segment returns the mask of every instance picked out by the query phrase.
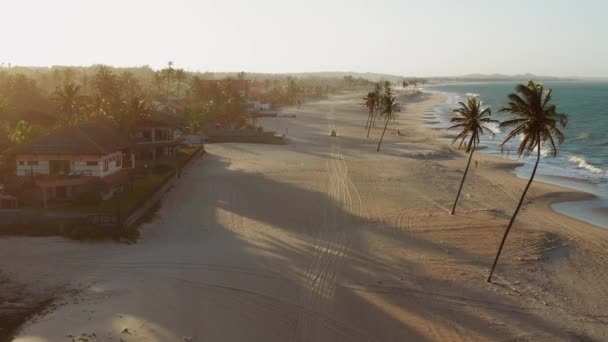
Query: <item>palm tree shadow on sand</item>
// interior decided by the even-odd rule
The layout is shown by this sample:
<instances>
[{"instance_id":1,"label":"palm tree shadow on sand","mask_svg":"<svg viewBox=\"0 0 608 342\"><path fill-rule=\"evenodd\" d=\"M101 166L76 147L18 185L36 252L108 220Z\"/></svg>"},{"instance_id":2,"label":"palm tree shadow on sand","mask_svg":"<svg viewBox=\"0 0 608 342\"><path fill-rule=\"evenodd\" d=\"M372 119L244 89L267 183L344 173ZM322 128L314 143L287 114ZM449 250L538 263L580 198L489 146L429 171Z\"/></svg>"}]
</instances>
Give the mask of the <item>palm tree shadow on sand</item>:
<instances>
[{"instance_id":1,"label":"palm tree shadow on sand","mask_svg":"<svg viewBox=\"0 0 608 342\"><path fill-rule=\"evenodd\" d=\"M264 301L278 301L287 313L285 330L290 340L324 340L330 335L339 340L435 340L449 332L464 331L463 339L467 339L467 332L488 340L510 340L521 336L504 326L499 328L488 325L487 317L516 326L521 330L539 332L549 340L567 339L554 324L534 314L529 308L479 286L464 286L445 280L426 272L424 263L413 261L401 253L389 255L369 244L368 239L386 241L393 251L415 249L428 252L456 263L471 264L480 269L488 268L486 261L461 249L451 248L448 255L443 246L382 222L372 221L344 209L344 203L325 193L301 188L290 184L278 182L260 174L231 169L228 161L209 153L202 164L205 183L197 184L197 190L206 193L205 204L209 206L207 221L217 228L218 233L231 239L236 239L255 269L277 272L281 276L268 280L270 290L279 282L282 288L290 288L288 297L276 298L272 292L260 288L251 289L244 283L238 285L252 299ZM251 230L263 243L252 243L242 238L245 229ZM432 328L430 332L422 333L418 330L421 323ZM219 216L217 212L230 213L231 221ZM285 244L283 236L289 236L294 243ZM237 222L254 222L250 225L244 224L233 226Z\"/></svg>"}]
</instances>

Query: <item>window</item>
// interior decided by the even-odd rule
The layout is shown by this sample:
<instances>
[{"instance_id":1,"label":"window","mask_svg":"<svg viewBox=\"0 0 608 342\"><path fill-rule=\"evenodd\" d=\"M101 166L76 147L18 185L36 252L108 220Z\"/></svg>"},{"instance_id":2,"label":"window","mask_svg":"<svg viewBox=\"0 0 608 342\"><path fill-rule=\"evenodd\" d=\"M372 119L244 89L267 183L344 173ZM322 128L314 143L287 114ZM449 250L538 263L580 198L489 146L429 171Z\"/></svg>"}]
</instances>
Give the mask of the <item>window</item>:
<instances>
[{"instance_id":1,"label":"window","mask_svg":"<svg viewBox=\"0 0 608 342\"><path fill-rule=\"evenodd\" d=\"M23 161L19 161L19 165L21 165L21 166L25 165L25 162Z\"/></svg>"},{"instance_id":2,"label":"window","mask_svg":"<svg viewBox=\"0 0 608 342\"><path fill-rule=\"evenodd\" d=\"M106 172L109 170L109 160L107 159L104 160L103 171Z\"/></svg>"},{"instance_id":3,"label":"window","mask_svg":"<svg viewBox=\"0 0 608 342\"><path fill-rule=\"evenodd\" d=\"M38 161L27 161L27 165L30 166L36 166L38 165Z\"/></svg>"},{"instance_id":4,"label":"window","mask_svg":"<svg viewBox=\"0 0 608 342\"><path fill-rule=\"evenodd\" d=\"M71 170L71 162L68 160L50 160L49 163L49 173L52 175L66 175L70 174Z\"/></svg>"},{"instance_id":5,"label":"window","mask_svg":"<svg viewBox=\"0 0 608 342\"><path fill-rule=\"evenodd\" d=\"M121 156L116 156L116 167L120 167L121 165Z\"/></svg>"},{"instance_id":6,"label":"window","mask_svg":"<svg viewBox=\"0 0 608 342\"><path fill-rule=\"evenodd\" d=\"M88 166L98 166L98 161L87 161L86 164Z\"/></svg>"}]
</instances>

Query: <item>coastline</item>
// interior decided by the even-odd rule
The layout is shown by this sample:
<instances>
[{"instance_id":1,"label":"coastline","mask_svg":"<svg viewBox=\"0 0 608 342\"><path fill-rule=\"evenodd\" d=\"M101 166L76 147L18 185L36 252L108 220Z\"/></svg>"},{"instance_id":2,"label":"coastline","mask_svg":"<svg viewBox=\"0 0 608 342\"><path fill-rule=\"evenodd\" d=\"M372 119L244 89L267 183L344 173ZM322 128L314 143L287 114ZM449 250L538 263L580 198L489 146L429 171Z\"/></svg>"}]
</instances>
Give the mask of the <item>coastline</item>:
<instances>
[{"instance_id":1,"label":"coastline","mask_svg":"<svg viewBox=\"0 0 608 342\"><path fill-rule=\"evenodd\" d=\"M52 238L0 238L0 259L8 275L21 282L46 287L69 283L79 293L62 296L59 306L26 324L15 341L54 341L76 334L111 339L184 341L184 336L200 340L240 341L245 340L283 341L291 339L329 341L378 340L424 340L475 341L532 339L539 341L604 340L608 335L603 314L608 300L604 270L607 260L608 232L554 212L547 204L557 197L578 195L548 184L535 182L508 241L493 284L484 281L493 256L526 181L513 176L512 169L518 162L477 154L479 167L470 169L456 215L448 215L467 159L463 152L437 138L443 133L422 124L426 111L442 99L438 96L403 97L404 110L387 131L380 153L375 150L383 127L375 127L368 139L363 128L367 114L360 108L360 94L353 93L285 109L298 113L297 118L263 119L263 125L270 129L289 128L290 145L216 144L208 146L208 157L187 170L158 210L158 218L146 224L137 245L83 244ZM329 137L330 127L337 127L338 137ZM335 327L345 333L336 337Z\"/></svg>"},{"instance_id":2,"label":"coastline","mask_svg":"<svg viewBox=\"0 0 608 342\"><path fill-rule=\"evenodd\" d=\"M598 192L592 189L598 185L587 180L571 177L563 176L547 175L540 173L535 178L534 183L539 182L557 187L555 190L561 193L571 193L571 196L559 196L559 198L555 198L548 204L551 210L555 212L594 226L601 229L608 229L608 208L602 207L603 211L597 214L593 213L594 206L591 205L596 202L607 201L608 197L602 197ZM453 134L438 126L442 123L436 116L445 116L438 107L440 106L449 107L448 96L445 92L436 90L430 91L422 89L423 92L429 94L440 94L444 100L442 103L438 103L434 108L436 119L424 118L424 124L439 131L445 133L439 139L448 139ZM482 143L477 150L487 156L498 160L512 162L512 166L510 170L515 177L525 180L529 179L529 173L521 171L527 164L523 159L513 159L489 153L485 151L489 146ZM491 82L474 82L477 84L483 84ZM586 212L581 215L581 211Z\"/></svg>"}]
</instances>

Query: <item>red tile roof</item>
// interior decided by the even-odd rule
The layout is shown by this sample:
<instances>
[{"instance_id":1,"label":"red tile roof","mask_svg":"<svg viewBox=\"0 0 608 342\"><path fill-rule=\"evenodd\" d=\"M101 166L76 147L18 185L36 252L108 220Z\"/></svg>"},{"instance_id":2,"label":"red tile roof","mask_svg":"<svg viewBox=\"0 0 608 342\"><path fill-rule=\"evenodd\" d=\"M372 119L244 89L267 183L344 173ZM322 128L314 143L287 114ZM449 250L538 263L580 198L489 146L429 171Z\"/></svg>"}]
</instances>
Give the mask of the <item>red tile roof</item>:
<instances>
[{"instance_id":1,"label":"red tile roof","mask_svg":"<svg viewBox=\"0 0 608 342\"><path fill-rule=\"evenodd\" d=\"M69 155L81 154L82 155L104 155L118 151L131 146L132 143L125 134L121 132L117 126L106 120L99 120L70 127L66 127L56 130L45 136L15 149L15 154L25 154L46 155L50 154Z\"/></svg>"}]
</instances>

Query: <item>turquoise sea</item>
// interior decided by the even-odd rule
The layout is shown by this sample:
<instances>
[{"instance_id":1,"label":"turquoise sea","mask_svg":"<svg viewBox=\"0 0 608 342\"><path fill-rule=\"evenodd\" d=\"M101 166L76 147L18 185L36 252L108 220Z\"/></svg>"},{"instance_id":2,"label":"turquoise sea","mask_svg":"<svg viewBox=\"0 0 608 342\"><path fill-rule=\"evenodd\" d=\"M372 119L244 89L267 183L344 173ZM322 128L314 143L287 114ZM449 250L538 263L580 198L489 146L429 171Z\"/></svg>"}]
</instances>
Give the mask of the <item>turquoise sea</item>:
<instances>
[{"instance_id":1,"label":"turquoise sea","mask_svg":"<svg viewBox=\"0 0 608 342\"><path fill-rule=\"evenodd\" d=\"M553 89L553 100L559 112L568 114L569 120L567 127L563 129L567 139L559 148L558 156L554 158L544 151L539 170L539 180L591 193L598 197L594 200L562 203L554 204L553 209L604 228L608 228L608 82L576 81L543 82L545 87ZM466 100L470 96L478 96L484 104L492 109L494 119L503 120L511 116L507 113L499 113L499 109L506 105L508 94L513 92L517 82L494 82L490 83L473 83L433 86L429 86L425 90L444 93L447 98L446 103L436 106L435 113L440 128L449 127L449 120L453 115L452 110L458 106L458 102ZM510 145L502 154L499 147L506 133L497 126L492 128L496 135L493 141L486 137L482 144L487 146L482 152L512 159L518 158L513 152L515 145ZM528 178L535 160L534 157L522 157L521 161L527 163L515 171L521 178Z\"/></svg>"}]
</instances>

